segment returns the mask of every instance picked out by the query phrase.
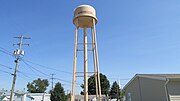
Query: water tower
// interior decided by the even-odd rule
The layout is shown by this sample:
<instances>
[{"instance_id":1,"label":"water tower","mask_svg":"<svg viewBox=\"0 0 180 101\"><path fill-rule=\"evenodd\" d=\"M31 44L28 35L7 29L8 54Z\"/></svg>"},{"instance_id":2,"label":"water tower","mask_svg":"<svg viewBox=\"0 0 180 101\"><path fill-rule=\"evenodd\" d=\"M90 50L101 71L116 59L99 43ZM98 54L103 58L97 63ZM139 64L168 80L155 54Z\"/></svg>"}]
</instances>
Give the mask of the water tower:
<instances>
[{"instance_id":1,"label":"water tower","mask_svg":"<svg viewBox=\"0 0 180 101\"><path fill-rule=\"evenodd\" d=\"M78 47L79 43L78 39L78 33L81 27L82 30L83 28L83 55L84 55L83 59L84 67L84 71L82 72L84 75L84 101L88 101L88 74L93 73L95 79L96 87L96 97L99 101L101 98L101 93L100 78L99 71L98 54L97 44L96 35L96 30L95 26L97 23L96 13L95 9L92 6L88 5L80 5L75 9L74 14L73 24L76 26L75 37L74 55L73 72L72 88L72 92L71 101L74 101L75 99L75 91L77 74L80 72L76 72L77 58ZM93 59L94 71L92 72L88 72L88 52L90 52L91 50ZM88 41L88 39L87 35L91 36L91 42ZM87 29L89 29L92 31L89 33L86 32L88 32ZM88 47L89 45L93 47L91 49L87 49L90 47Z\"/></svg>"}]
</instances>

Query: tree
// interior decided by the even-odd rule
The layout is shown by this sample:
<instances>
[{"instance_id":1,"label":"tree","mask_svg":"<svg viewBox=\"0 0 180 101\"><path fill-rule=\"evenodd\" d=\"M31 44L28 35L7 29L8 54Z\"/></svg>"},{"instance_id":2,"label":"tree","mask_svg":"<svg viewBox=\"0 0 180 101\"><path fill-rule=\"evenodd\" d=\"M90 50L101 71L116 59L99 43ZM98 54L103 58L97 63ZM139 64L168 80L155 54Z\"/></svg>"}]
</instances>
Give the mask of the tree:
<instances>
[{"instance_id":1,"label":"tree","mask_svg":"<svg viewBox=\"0 0 180 101\"><path fill-rule=\"evenodd\" d=\"M28 82L27 86L28 90L26 90L32 93L44 93L49 85L48 80L46 79L41 80L39 77L37 80L32 80L34 81L30 83Z\"/></svg>"},{"instance_id":2,"label":"tree","mask_svg":"<svg viewBox=\"0 0 180 101\"><path fill-rule=\"evenodd\" d=\"M106 95L106 97L109 92L110 85L109 81L106 76L101 73L100 74L100 79L101 89L101 93ZM94 75L90 76L90 78L88 80L88 91L89 95L96 95L96 85ZM80 94L83 95L84 95L84 89L83 91L82 90ZM83 83L81 86L83 90L84 88L84 86Z\"/></svg>"},{"instance_id":3,"label":"tree","mask_svg":"<svg viewBox=\"0 0 180 101\"><path fill-rule=\"evenodd\" d=\"M121 100L119 101L122 101L125 94L125 91L122 89L121 88L120 94L120 98Z\"/></svg>"},{"instance_id":4,"label":"tree","mask_svg":"<svg viewBox=\"0 0 180 101\"><path fill-rule=\"evenodd\" d=\"M119 99L120 95L120 88L117 82L115 82L117 81L113 82L110 92L110 95L111 99L116 99L114 98Z\"/></svg>"},{"instance_id":5,"label":"tree","mask_svg":"<svg viewBox=\"0 0 180 101\"><path fill-rule=\"evenodd\" d=\"M59 83L56 83L55 87L51 92L51 96L50 97L51 101L66 101L67 99L66 95L65 94L64 88L62 87L61 83L57 82Z\"/></svg>"}]
</instances>

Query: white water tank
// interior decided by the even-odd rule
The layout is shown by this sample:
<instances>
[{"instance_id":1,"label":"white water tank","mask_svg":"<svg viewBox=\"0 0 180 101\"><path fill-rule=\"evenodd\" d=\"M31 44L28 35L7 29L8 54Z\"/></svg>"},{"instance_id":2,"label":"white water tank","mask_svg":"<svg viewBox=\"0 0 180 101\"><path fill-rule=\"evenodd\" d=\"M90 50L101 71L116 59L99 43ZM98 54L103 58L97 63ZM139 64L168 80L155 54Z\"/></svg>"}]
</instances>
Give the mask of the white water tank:
<instances>
[{"instance_id":1,"label":"white water tank","mask_svg":"<svg viewBox=\"0 0 180 101\"><path fill-rule=\"evenodd\" d=\"M97 21L96 14L96 12L94 8L92 6L88 5L81 5L79 6L75 9L74 14L73 24L78 27L85 28L93 27L93 18L96 25Z\"/></svg>"}]
</instances>

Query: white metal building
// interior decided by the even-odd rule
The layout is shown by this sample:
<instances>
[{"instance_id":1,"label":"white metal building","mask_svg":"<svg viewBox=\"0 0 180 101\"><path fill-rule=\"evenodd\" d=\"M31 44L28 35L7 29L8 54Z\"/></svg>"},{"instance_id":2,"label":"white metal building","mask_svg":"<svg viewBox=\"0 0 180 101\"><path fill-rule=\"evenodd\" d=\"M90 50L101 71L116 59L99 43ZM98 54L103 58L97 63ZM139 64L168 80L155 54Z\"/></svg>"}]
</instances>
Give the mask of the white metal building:
<instances>
[{"instance_id":1,"label":"white metal building","mask_svg":"<svg viewBox=\"0 0 180 101\"><path fill-rule=\"evenodd\" d=\"M51 101L50 98L50 94L44 93L30 93L26 94L34 98L33 101Z\"/></svg>"},{"instance_id":2,"label":"white metal building","mask_svg":"<svg viewBox=\"0 0 180 101\"><path fill-rule=\"evenodd\" d=\"M76 95L75 97L75 101L84 101L84 95ZM88 101L97 101L96 96L97 95L88 95ZM107 101L106 98L106 96L104 95L100 96L102 97L101 100L102 101Z\"/></svg>"},{"instance_id":3,"label":"white metal building","mask_svg":"<svg viewBox=\"0 0 180 101\"><path fill-rule=\"evenodd\" d=\"M124 88L125 92L125 96L126 100L124 101L180 101L180 74L136 74L125 86Z\"/></svg>"}]
</instances>

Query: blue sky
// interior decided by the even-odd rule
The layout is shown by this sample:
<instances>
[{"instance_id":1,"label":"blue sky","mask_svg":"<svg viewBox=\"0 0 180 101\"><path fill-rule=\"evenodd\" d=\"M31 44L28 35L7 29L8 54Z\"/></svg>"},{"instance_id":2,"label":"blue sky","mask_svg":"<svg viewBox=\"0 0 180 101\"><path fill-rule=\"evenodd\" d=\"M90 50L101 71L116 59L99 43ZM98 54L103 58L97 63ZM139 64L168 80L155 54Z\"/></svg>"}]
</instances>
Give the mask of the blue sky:
<instances>
[{"instance_id":1,"label":"blue sky","mask_svg":"<svg viewBox=\"0 0 180 101\"><path fill-rule=\"evenodd\" d=\"M48 75L54 73L56 78L62 79L71 82L72 78L72 74L68 74L72 72L73 54L75 30L75 27L72 22L74 9L81 4L88 4L93 6L97 12L98 23L96 27L99 53L100 71L105 74L106 74L110 81L111 82L122 79L130 79L137 73L180 73L180 31L180 0L112 0L93 0L21 0L12 1L10 0L0 0L0 47L12 52L18 47L11 45L20 41L12 37L23 35L33 38L30 40L24 40L24 43L30 43L30 46L23 46L25 53L24 60L29 60L29 61L53 68L52 70L30 63L28 64ZM22 90L26 88L26 84L39 77L48 79L51 78L36 71L34 71L28 66L21 61L20 64L19 70L29 76L25 77L21 74L19 72L16 84L16 90ZM10 90L13 77L9 74L4 73L0 71L0 89L4 88ZM13 63L14 59L10 56L1 52L0 53L0 64L6 65L14 68L15 64ZM65 82L61 80L55 80L55 82L61 82L64 86L66 90L71 90L71 83ZM13 70L0 66L0 70L4 70L12 73ZM123 86L128 80L121 80ZM78 83L82 83L82 79L78 79ZM79 87L77 91L81 91ZM78 68L82 68L80 65ZM90 63L90 68L92 68ZM50 89L50 85L48 89Z\"/></svg>"}]
</instances>

